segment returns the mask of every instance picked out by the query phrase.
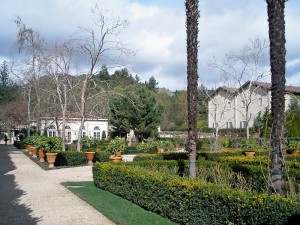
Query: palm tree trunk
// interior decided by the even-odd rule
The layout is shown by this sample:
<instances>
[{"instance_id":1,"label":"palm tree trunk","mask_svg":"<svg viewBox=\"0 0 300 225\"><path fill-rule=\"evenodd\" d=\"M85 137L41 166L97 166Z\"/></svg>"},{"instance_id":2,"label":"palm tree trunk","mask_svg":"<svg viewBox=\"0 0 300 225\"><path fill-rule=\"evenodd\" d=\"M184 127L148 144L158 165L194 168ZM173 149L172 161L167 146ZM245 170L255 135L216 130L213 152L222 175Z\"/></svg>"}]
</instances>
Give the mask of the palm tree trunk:
<instances>
[{"instance_id":1,"label":"palm tree trunk","mask_svg":"<svg viewBox=\"0 0 300 225\"><path fill-rule=\"evenodd\" d=\"M188 114L188 139L187 146L189 153L189 173L190 179L196 179L196 169L195 165L196 159L196 149L197 131L196 127L197 121L197 99L198 93L197 89L198 83L198 60L197 56L198 48L198 21L199 15L198 4L198 0L186 0L185 4L186 8L186 22L187 44L187 79L188 83L187 88Z\"/></svg>"},{"instance_id":2,"label":"palm tree trunk","mask_svg":"<svg viewBox=\"0 0 300 225\"><path fill-rule=\"evenodd\" d=\"M271 88L271 109L272 115L271 150L269 155L271 163L270 164L270 177L273 189L280 195L285 195L285 183L283 178L284 168L283 152L284 134L284 121L285 99L285 56L286 52L285 45L285 25L284 12L286 0L266 0L268 9L269 36L270 42L270 52L271 74L272 87Z\"/></svg>"}]
</instances>

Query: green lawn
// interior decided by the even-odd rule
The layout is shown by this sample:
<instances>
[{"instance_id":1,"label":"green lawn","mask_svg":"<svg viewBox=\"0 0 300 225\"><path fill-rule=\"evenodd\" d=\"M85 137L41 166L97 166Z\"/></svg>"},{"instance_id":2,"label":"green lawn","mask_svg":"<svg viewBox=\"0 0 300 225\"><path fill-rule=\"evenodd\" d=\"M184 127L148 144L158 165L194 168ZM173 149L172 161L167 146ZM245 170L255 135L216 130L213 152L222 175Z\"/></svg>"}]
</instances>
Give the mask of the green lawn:
<instances>
[{"instance_id":1,"label":"green lawn","mask_svg":"<svg viewBox=\"0 0 300 225\"><path fill-rule=\"evenodd\" d=\"M66 182L62 184L75 194L88 203L108 218L114 222L121 225L174 225L177 224L154 213L147 211L135 204L111 193L100 189L94 186L93 182Z\"/></svg>"}]
</instances>

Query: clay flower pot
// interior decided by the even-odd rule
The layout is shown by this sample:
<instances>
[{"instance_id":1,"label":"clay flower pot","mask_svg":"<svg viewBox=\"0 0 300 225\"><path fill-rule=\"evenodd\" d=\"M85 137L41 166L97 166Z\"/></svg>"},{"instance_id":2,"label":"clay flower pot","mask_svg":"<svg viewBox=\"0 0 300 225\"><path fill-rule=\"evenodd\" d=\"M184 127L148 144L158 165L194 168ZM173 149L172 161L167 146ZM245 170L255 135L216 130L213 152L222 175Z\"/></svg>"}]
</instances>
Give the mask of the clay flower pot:
<instances>
[{"instance_id":1,"label":"clay flower pot","mask_svg":"<svg viewBox=\"0 0 300 225\"><path fill-rule=\"evenodd\" d=\"M57 155L57 153L46 153L47 163L48 161L49 167L50 168L54 168L55 166L54 165Z\"/></svg>"},{"instance_id":2,"label":"clay flower pot","mask_svg":"<svg viewBox=\"0 0 300 225\"><path fill-rule=\"evenodd\" d=\"M34 158L38 158L37 157L38 150L37 147L33 146L31 146L32 157Z\"/></svg>"},{"instance_id":3,"label":"clay flower pot","mask_svg":"<svg viewBox=\"0 0 300 225\"><path fill-rule=\"evenodd\" d=\"M113 155L108 158L113 162L122 162L122 156L117 156Z\"/></svg>"},{"instance_id":4,"label":"clay flower pot","mask_svg":"<svg viewBox=\"0 0 300 225\"><path fill-rule=\"evenodd\" d=\"M44 150L40 149L38 150L39 160L41 162L45 162L45 154Z\"/></svg>"},{"instance_id":5,"label":"clay flower pot","mask_svg":"<svg viewBox=\"0 0 300 225\"><path fill-rule=\"evenodd\" d=\"M95 153L96 152L85 152L85 153L87 160L87 164L89 165L93 165L93 160Z\"/></svg>"},{"instance_id":6,"label":"clay flower pot","mask_svg":"<svg viewBox=\"0 0 300 225\"><path fill-rule=\"evenodd\" d=\"M246 157L253 158L255 154L255 152L253 151L248 151L244 152L246 156Z\"/></svg>"}]
</instances>

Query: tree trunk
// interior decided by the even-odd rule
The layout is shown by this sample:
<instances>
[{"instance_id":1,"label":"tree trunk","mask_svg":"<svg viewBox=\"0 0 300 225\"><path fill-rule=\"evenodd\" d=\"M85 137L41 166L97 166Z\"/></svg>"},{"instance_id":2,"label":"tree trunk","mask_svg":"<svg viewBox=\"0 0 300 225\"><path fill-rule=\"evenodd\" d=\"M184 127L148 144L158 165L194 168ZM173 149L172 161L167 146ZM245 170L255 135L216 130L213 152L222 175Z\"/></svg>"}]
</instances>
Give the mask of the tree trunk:
<instances>
[{"instance_id":1,"label":"tree trunk","mask_svg":"<svg viewBox=\"0 0 300 225\"><path fill-rule=\"evenodd\" d=\"M284 136L284 128L285 92L285 56L286 52L285 45L285 21L284 16L285 0L267 0L269 29L270 49L271 77L272 84L271 89L271 109L272 115L271 150L269 155L271 163L270 164L270 177L273 189L280 195L285 195L285 188L283 176L284 170L283 150Z\"/></svg>"},{"instance_id":2,"label":"tree trunk","mask_svg":"<svg viewBox=\"0 0 300 225\"><path fill-rule=\"evenodd\" d=\"M187 88L188 114L188 139L187 146L189 153L189 173L190 179L196 179L196 169L195 165L196 159L196 149L197 131L196 127L197 121L197 99L198 93L197 89L198 83L198 60L197 56L198 48L198 21L199 15L198 4L198 0L186 0L185 4L186 8L186 22L187 44L187 79L188 83Z\"/></svg>"}]
</instances>

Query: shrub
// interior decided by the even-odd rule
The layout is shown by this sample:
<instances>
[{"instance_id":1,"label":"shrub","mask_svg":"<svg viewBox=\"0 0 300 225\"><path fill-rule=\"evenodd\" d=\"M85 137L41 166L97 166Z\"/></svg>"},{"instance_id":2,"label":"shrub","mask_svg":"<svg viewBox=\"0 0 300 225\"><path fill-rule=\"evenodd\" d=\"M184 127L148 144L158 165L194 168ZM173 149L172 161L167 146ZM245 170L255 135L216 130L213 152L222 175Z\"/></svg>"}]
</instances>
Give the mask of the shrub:
<instances>
[{"instance_id":1,"label":"shrub","mask_svg":"<svg viewBox=\"0 0 300 225\"><path fill-rule=\"evenodd\" d=\"M94 148L98 146L99 144L100 146L100 141L97 139L93 137L82 137L81 140L81 144L83 148Z\"/></svg>"},{"instance_id":2,"label":"shrub","mask_svg":"<svg viewBox=\"0 0 300 225\"><path fill-rule=\"evenodd\" d=\"M177 223L195 225L204 224L285 224L294 216L298 216L300 212L300 203L294 200L273 195L257 194L223 188L221 186L197 181L192 181L172 175L150 171L146 168L127 166L125 164L97 163L93 167L93 172L94 182L97 187L111 192L137 204L146 209L157 213L172 220Z\"/></svg>"},{"instance_id":3,"label":"shrub","mask_svg":"<svg viewBox=\"0 0 300 225\"><path fill-rule=\"evenodd\" d=\"M14 146L19 149L23 149L24 144L23 143L22 141L14 141Z\"/></svg>"},{"instance_id":4,"label":"shrub","mask_svg":"<svg viewBox=\"0 0 300 225\"><path fill-rule=\"evenodd\" d=\"M84 153L83 152L73 151L59 151L57 155L56 161L55 162L55 166L74 166L85 165L86 163L86 158Z\"/></svg>"},{"instance_id":5,"label":"shrub","mask_svg":"<svg viewBox=\"0 0 300 225\"><path fill-rule=\"evenodd\" d=\"M136 146L136 150L140 151L149 152L150 152L153 147L149 142L141 141L143 142L139 142Z\"/></svg>"},{"instance_id":6,"label":"shrub","mask_svg":"<svg viewBox=\"0 0 300 225\"><path fill-rule=\"evenodd\" d=\"M119 137L115 137L114 139L110 140L110 141L106 149L106 151L112 154L113 154L118 151L123 152L124 152L124 151L126 147L126 141L123 139Z\"/></svg>"},{"instance_id":7,"label":"shrub","mask_svg":"<svg viewBox=\"0 0 300 225\"><path fill-rule=\"evenodd\" d=\"M110 158L110 153L103 151L96 151L94 157L93 162L108 162L110 161L109 156Z\"/></svg>"},{"instance_id":8,"label":"shrub","mask_svg":"<svg viewBox=\"0 0 300 225\"><path fill-rule=\"evenodd\" d=\"M163 155L161 154L153 154L145 153L141 153L134 157L133 161L141 161L156 160L161 160L163 159Z\"/></svg>"}]
</instances>

